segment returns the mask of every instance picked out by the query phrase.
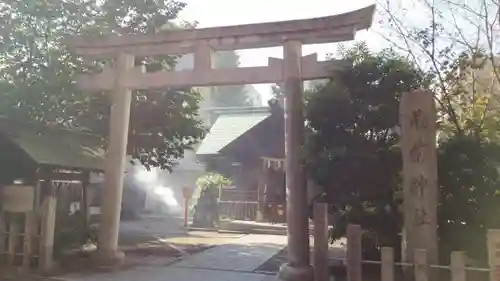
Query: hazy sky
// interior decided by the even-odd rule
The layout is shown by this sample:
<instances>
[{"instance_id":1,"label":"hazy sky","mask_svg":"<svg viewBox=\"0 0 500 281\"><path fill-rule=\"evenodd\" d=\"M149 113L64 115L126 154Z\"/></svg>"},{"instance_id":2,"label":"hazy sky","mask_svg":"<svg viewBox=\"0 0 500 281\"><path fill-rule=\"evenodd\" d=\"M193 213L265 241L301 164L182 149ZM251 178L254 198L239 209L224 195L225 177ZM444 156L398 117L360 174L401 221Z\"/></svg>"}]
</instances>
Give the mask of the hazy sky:
<instances>
[{"instance_id":1,"label":"hazy sky","mask_svg":"<svg viewBox=\"0 0 500 281\"><path fill-rule=\"evenodd\" d=\"M364 7L374 3L374 0L352 0L348 1L328 0L309 0L305 1L275 0L184 0L188 5L181 15L181 19L191 21L195 20L199 22L199 27L210 27L287 20L300 19L325 16L338 14L350 11ZM257 66L266 65L268 57L282 57L282 48L268 48L264 49L259 49L240 51L240 59L242 66ZM331 53L336 51L335 45L329 44L313 45L304 47L304 55L317 52L320 59L324 58L326 53ZM376 48L383 44L373 32L361 31L356 35L356 40L364 40L368 42L370 46ZM263 96L264 103L269 98L270 90L268 85L256 85L256 87Z\"/></svg>"}]
</instances>

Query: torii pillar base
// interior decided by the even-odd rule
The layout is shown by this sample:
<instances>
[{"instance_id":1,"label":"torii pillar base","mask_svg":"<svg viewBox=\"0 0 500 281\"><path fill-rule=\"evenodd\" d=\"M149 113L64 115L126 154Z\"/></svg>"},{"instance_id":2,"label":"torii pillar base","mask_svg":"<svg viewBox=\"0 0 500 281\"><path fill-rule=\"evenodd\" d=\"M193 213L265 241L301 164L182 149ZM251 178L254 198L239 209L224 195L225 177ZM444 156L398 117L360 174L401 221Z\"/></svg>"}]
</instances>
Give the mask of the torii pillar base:
<instances>
[{"instance_id":1,"label":"torii pillar base","mask_svg":"<svg viewBox=\"0 0 500 281\"><path fill-rule=\"evenodd\" d=\"M286 263L281 266L279 270L279 279L286 281L310 281L314 280L313 266L307 265L295 266L288 264L290 263Z\"/></svg>"},{"instance_id":2,"label":"torii pillar base","mask_svg":"<svg viewBox=\"0 0 500 281\"><path fill-rule=\"evenodd\" d=\"M120 251L110 250L108 251L103 249L99 249L93 258L93 261L96 266L101 267L119 267L124 264L125 259L125 255L124 252Z\"/></svg>"}]
</instances>

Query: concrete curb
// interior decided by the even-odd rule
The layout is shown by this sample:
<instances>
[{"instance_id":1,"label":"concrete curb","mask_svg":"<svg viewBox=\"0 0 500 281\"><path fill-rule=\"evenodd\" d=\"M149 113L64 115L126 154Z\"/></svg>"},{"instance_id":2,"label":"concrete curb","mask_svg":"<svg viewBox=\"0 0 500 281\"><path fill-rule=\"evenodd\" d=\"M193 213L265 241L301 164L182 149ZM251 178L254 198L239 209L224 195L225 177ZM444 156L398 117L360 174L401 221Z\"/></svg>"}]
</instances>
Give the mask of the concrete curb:
<instances>
[{"instance_id":1,"label":"concrete curb","mask_svg":"<svg viewBox=\"0 0 500 281\"><path fill-rule=\"evenodd\" d=\"M242 230L235 229L235 230L220 229L208 228L188 227L189 232L190 231L207 231L220 233L227 234L253 234L274 235L287 235L287 231L285 230L262 229Z\"/></svg>"}]
</instances>

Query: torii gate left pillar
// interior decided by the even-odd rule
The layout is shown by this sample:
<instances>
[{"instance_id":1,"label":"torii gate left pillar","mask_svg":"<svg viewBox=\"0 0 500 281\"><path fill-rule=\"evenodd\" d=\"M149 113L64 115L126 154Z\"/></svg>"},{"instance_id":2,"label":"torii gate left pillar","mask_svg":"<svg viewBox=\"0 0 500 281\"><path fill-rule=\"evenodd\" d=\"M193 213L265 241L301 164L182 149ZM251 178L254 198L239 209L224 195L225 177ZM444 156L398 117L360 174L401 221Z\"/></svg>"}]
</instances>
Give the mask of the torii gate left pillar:
<instances>
[{"instance_id":1,"label":"torii gate left pillar","mask_svg":"<svg viewBox=\"0 0 500 281\"><path fill-rule=\"evenodd\" d=\"M317 62L316 55L302 57L302 44L329 43L352 40L357 30L370 28L375 6L370 6L349 13L321 18L191 30L176 30L150 35L139 35L83 37L74 38L69 42L79 55L98 58L115 58L118 69L105 68L102 73L81 77L77 84L83 89L106 91L112 91L111 134L107 160L101 224L99 236L99 256L104 263L115 262L124 256L118 251L118 235L123 184L123 175L131 99L131 90L250 84L275 83L285 83L285 161L287 196L288 262L280 270L280 279L292 281L311 281L313 273L309 259L309 236L306 180L303 160L300 152L303 139L304 118L302 111L302 96L303 80L321 79L331 77L332 72L347 65L340 61ZM272 47L284 46L284 60L269 58L269 66L229 69L212 69L211 64L211 50L231 50ZM144 73L143 68L134 66L133 61L135 56L174 55L192 53L196 56L194 70L176 72L166 71Z\"/></svg>"}]
</instances>

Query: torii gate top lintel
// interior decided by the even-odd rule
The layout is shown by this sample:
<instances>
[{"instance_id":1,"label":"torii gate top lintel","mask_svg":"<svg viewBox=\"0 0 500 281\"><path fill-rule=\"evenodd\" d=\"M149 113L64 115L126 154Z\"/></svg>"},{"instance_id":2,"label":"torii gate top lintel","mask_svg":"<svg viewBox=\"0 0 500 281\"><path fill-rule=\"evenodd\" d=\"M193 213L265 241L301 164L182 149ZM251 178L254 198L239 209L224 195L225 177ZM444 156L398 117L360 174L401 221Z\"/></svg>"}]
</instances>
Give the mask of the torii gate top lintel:
<instances>
[{"instance_id":1,"label":"torii gate top lintel","mask_svg":"<svg viewBox=\"0 0 500 281\"><path fill-rule=\"evenodd\" d=\"M212 69L211 50L232 50L281 46L287 41L297 41L303 44L329 43L352 40L356 31L370 27L375 9L373 5L358 10L343 14L321 18L245 25L185 30L173 30L150 35L142 34L118 36L114 35L90 37L75 37L67 42L80 56L92 58L106 58L115 57L119 54L126 55L130 64L127 68L122 66L114 69L107 67L101 73L80 76L77 83L82 89L93 90L111 90L115 88L118 75L122 87L129 89L147 89L177 87L188 87L274 83L283 81L283 64L281 59L270 58L267 66L230 69ZM161 71L150 73L144 73L144 68L133 66L132 56L176 55L189 53L195 55L193 71ZM301 79L307 80L330 78L332 73L350 62L318 61L315 55L302 57ZM116 71L121 71L119 75Z\"/></svg>"},{"instance_id":2,"label":"torii gate top lintel","mask_svg":"<svg viewBox=\"0 0 500 281\"><path fill-rule=\"evenodd\" d=\"M318 18L229 26L194 29L188 29L170 30L153 34L114 35L94 36L77 36L68 38L67 44L79 54L84 56L107 57L119 50L130 54L139 55L172 54L195 53L200 41L205 42L214 50L233 50L282 46L284 40L298 40L305 44L329 43L352 40L356 31L371 28L375 5L371 5L357 10L342 14Z\"/></svg>"}]
</instances>

